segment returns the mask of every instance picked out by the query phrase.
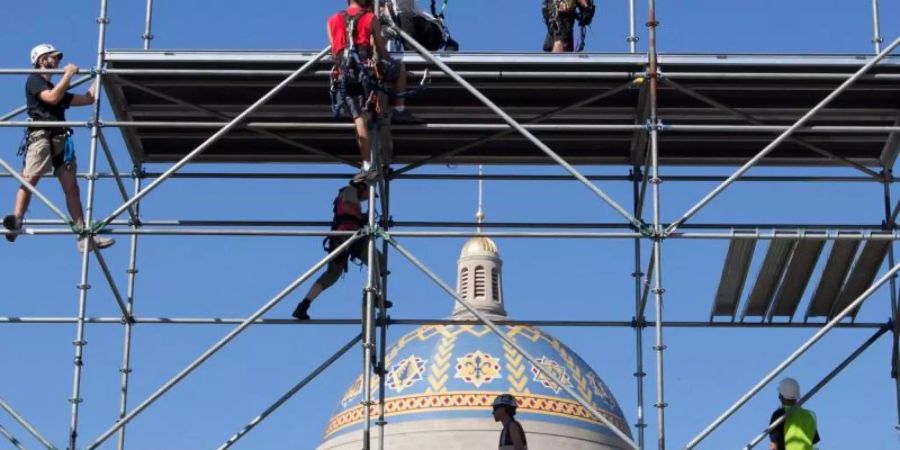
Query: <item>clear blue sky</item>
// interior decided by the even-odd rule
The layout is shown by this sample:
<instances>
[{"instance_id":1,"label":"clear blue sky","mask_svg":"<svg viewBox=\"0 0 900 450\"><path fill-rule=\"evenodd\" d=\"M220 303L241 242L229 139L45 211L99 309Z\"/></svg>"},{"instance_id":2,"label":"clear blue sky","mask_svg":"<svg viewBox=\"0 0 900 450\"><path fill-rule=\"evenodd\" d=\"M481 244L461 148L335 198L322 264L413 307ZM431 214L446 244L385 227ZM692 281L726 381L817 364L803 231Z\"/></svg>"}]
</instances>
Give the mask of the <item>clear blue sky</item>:
<instances>
[{"instance_id":1,"label":"clear blue sky","mask_svg":"<svg viewBox=\"0 0 900 450\"><path fill-rule=\"evenodd\" d=\"M129 425L130 449L183 449L216 447L356 333L356 327L253 327ZM323 255L318 239L159 237L140 239L136 304L137 315L180 317L245 317ZM871 11L868 1L813 0L736 2L688 0L659 3L659 48L664 52L871 53ZM563 241L498 239L504 261L507 308L514 318L628 320L633 316L632 241ZM677 330L667 330L666 375L669 448L679 448L814 332L810 330ZM316 49L325 46L324 18L344 3L340 1L276 1L156 0L153 47L164 49ZM1 325L0 330L0 394L58 445L65 445L71 387L74 325ZM173 182L166 183L142 205L145 219L328 219L337 182ZM898 448L896 397L889 373L890 342L884 338L809 404L819 415L823 449ZM719 198L695 221L881 223L883 213L879 184L738 184ZM13 245L0 244L0 316L75 316L80 262L72 237L25 238ZM40 42L52 42L66 52L66 60L88 68L95 61L98 2L49 0L41 2L4 2L0 16L0 67L28 67L28 49ZM245 438L238 448L313 450L342 392L359 371L360 358L355 350ZM538 49L544 37L537 2L450 0L449 22L464 50L527 51ZM576 183L487 183L488 221L615 221L614 213ZM229 327L143 325L135 330L131 408L229 331ZM703 321L709 313L727 242L673 242L665 244L666 319ZM80 445L85 445L114 423L117 411L123 327L102 324L87 329ZM551 329L596 369L616 394L631 423L635 421L634 332L630 329ZM393 191L396 220L470 220L475 211L475 184L397 182ZM405 262L392 266L394 318L448 316L453 303ZM700 446L706 449L739 448L758 432L777 403L772 385ZM808 388L871 333L839 329L787 371ZM627 1L602 1L587 47L590 52L626 52ZM143 1L110 2L109 48L138 48L143 28ZM351 270L344 281L325 293L312 312L318 318L355 318L363 273ZM407 244L452 284L461 240L415 241ZM703 195L712 184L664 184L664 218L674 218ZM655 445L653 332L645 332L646 398L649 449ZM89 316L115 316L117 311L99 269L92 265ZM0 77L2 113L22 104L23 76ZM883 289L862 308L860 321L885 321L889 315L889 295ZM105 254L120 287L126 286L127 238ZM883 1L882 32L888 42L900 33L900 3ZM0 157L13 164L21 130L0 128ZM98 187L98 214L108 213L120 204L111 181ZM11 210L15 183L0 178L0 211ZM624 183L601 185L622 204L630 204L631 186ZM131 166L121 140L109 129L119 167ZM58 204L63 204L57 183L47 178L40 187ZM642 50L645 44L646 2L640 1L637 13ZM268 316L286 317L306 286ZM87 167L88 132L78 133L81 167ZM27 434L1 413L0 423L25 440ZM30 218L52 218L47 208L35 201ZM626 167L586 168L590 173L626 174ZM294 170L300 167L267 165L234 170ZM559 168L523 168L526 173L563 173ZM88 118L87 108L69 111L72 119ZM409 329L395 326L390 333L395 338ZM456 167L454 173L471 173L470 167ZM836 169L830 173L856 175L847 169ZM759 170L753 173L788 173L784 170ZM488 173L517 169L488 167ZM685 173L667 167L662 174ZM727 168L700 171L725 174Z\"/></svg>"}]
</instances>

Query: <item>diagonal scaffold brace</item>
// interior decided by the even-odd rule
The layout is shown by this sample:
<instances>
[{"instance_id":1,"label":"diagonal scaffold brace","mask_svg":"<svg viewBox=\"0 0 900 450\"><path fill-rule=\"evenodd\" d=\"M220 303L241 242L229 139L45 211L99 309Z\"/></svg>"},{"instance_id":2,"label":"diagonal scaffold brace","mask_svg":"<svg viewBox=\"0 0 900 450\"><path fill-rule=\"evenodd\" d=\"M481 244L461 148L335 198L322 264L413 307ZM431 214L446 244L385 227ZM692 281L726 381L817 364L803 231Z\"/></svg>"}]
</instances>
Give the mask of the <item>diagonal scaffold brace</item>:
<instances>
[{"instance_id":1,"label":"diagonal scaffold brace","mask_svg":"<svg viewBox=\"0 0 900 450\"><path fill-rule=\"evenodd\" d=\"M123 427L181 381L264 315L311 277L320 269L346 250L362 236L358 231L351 236L347 240L295 280L250 316L242 321L240 325L235 328L185 368L173 377L125 416L118 420L112 427L107 430L86 447L86 450L92 450L97 448L107 440L117 431Z\"/></svg>"}]
</instances>

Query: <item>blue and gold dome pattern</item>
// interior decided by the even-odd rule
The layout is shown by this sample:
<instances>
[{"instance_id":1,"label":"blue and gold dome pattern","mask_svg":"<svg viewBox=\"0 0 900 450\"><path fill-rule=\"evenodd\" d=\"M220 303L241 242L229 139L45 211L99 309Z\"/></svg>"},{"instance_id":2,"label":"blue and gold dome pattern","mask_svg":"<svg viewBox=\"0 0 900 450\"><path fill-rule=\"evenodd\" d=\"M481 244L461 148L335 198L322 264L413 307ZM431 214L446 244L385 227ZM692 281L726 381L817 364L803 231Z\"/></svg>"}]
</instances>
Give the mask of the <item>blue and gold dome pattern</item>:
<instances>
[{"instance_id":1,"label":"blue and gold dome pattern","mask_svg":"<svg viewBox=\"0 0 900 450\"><path fill-rule=\"evenodd\" d=\"M392 423L411 421L464 419L471 418L490 420L491 401L500 393L513 393L519 402L517 418L573 426L612 436L612 432L554 382L546 377L520 354L483 325L431 325L420 327L404 336L388 350L386 357L386 419ZM582 359L560 341L536 327L526 326L501 326L505 333L534 357L545 368L557 375L560 380L587 400L613 424L628 436L632 435L618 403L604 382ZM343 395L337 412L327 424L324 440L362 428L363 415L363 379L360 375ZM373 399L377 398L378 378L372 376ZM378 404L369 407L372 416L377 418Z\"/></svg>"}]
</instances>

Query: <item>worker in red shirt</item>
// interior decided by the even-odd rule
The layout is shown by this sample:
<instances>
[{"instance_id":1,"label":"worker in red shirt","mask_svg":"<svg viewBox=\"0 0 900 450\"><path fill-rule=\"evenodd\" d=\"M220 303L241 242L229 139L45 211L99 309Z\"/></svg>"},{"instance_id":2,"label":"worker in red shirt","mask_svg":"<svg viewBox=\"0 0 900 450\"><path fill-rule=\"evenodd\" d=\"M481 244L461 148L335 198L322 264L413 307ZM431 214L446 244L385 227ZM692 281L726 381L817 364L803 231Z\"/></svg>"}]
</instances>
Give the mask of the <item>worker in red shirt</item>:
<instances>
[{"instance_id":1,"label":"worker in red shirt","mask_svg":"<svg viewBox=\"0 0 900 450\"><path fill-rule=\"evenodd\" d=\"M363 171L369 170L371 160L368 127L367 107L369 90L365 77L372 73L378 73L381 79L377 82L392 83L394 92L401 93L406 91L407 83L405 68L401 61L392 59L386 48L382 35L381 24L371 9L371 0L348 0L348 8L331 16L328 21L328 36L335 62L335 67L332 88L341 111L350 115L353 119L356 126L357 141L363 162ZM416 124L422 121L406 111L403 97L396 97L390 117L393 123Z\"/></svg>"}]
</instances>

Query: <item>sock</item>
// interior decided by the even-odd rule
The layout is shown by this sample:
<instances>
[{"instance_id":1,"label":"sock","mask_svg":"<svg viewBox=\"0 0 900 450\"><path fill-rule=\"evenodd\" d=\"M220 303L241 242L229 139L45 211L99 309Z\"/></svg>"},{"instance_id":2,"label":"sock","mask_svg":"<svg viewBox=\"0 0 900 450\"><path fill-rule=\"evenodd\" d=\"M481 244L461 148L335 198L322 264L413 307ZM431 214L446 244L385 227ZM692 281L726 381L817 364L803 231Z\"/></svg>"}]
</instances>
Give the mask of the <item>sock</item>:
<instances>
[{"instance_id":1,"label":"sock","mask_svg":"<svg viewBox=\"0 0 900 450\"><path fill-rule=\"evenodd\" d=\"M405 111L405 105L397 105L392 108L396 111L401 113Z\"/></svg>"},{"instance_id":2,"label":"sock","mask_svg":"<svg viewBox=\"0 0 900 450\"><path fill-rule=\"evenodd\" d=\"M370 161L363 161L362 168L363 171L367 171L370 170L371 166L371 165Z\"/></svg>"}]
</instances>

